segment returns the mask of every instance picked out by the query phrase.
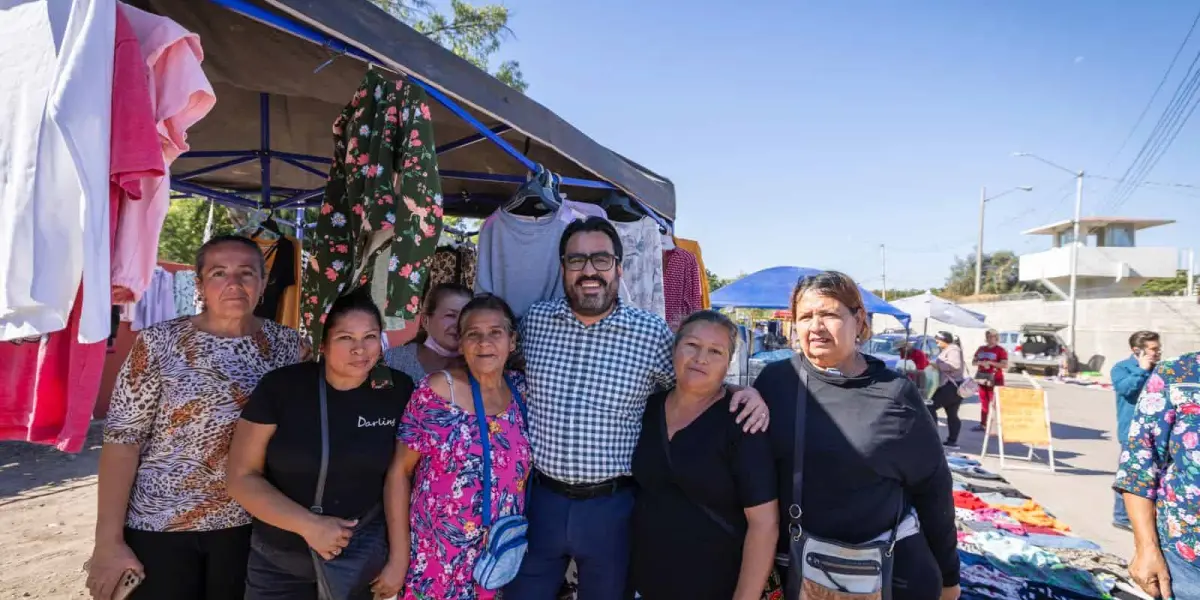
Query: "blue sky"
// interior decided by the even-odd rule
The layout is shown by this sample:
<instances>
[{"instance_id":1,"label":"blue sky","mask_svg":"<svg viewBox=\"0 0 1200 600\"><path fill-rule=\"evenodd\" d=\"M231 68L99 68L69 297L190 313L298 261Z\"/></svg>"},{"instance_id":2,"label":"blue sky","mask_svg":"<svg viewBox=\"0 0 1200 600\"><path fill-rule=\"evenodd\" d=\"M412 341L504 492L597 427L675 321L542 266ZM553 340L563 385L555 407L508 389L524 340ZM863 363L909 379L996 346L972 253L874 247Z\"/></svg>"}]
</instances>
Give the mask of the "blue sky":
<instances>
[{"instance_id":1,"label":"blue sky","mask_svg":"<svg viewBox=\"0 0 1200 600\"><path fill-rule=\"evenodd\" d=\"M672 179L678 192L677 233L702 241L707 267L726 277L782 264L843 269L871 288L881 283L880 244L886 244L889 288L941 286L954 256L974 253L980 185L997 192L1018 185L1034 185L1035 192L1012 194L989 204L984 250L1036 251L1049 246L1046 239L1019 235L1021 230L1071 217L1070 176L1011 153L1026 150L1073 168L1119 177L1133 159L1200 44L1198 31L1146 121L1119 157L1115 156L1197 13L1195 2L1093 0L976 2L763 0L756 2L593 0L507 0L515 38L505 44L500 57L518 59L531 86L529 94L604 144ZM1111 182L1088 180L1083 213L1178 219L1177 224L1141 233L1138 245L1190 247L1200 222L1200 189L1186 193L1143 187L1121 208L1107 207ZM1148 180L1200 184L1200 117L1190 122Z\"/></svg>"}]
</instances>

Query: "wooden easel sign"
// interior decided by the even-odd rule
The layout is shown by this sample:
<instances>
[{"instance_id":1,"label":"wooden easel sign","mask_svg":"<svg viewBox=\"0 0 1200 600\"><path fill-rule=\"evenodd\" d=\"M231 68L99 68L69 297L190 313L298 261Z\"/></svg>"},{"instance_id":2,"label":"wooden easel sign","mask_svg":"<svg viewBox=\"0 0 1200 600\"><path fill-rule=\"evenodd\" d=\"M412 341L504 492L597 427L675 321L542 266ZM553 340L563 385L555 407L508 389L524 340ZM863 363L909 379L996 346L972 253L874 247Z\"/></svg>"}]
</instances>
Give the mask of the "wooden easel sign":
<instances>
[{"instance_id":1,"label":"wooden easel sign","mask_svg":"<svg viewBox=\"0 0 1200 600\"><path fill-rule=\"evenodd\" d=\"M985 439L980 456L986 458L994 426L999 441L998 446L999 467L1002 471L1006 466L1005 444L1010 443L1026 444L1031 448L1025 460L1028 464L1014 465L1010 468L1042 470L1044 467L1034 466L1035 448L1046 448L1048 452L1048 467L1051 472L1055 472L1055 464L1050 415L1046 392L1035 379L1028 378L1034 385L1033 389L1005 387L997 387L994 402L985 431Z\"/></svg>"}]
</instances>

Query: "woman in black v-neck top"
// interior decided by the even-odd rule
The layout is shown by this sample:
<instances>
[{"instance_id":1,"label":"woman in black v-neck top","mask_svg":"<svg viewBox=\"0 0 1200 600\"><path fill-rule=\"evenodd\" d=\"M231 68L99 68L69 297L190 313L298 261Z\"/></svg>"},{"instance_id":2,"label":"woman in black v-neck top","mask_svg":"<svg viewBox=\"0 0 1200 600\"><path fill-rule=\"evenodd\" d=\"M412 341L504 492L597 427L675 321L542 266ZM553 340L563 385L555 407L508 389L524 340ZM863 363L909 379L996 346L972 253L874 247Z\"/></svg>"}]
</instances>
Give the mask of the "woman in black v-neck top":
<instances>
[{"instance_id":1,"label":"woman in black v-neck top","mask_svg":"<svg viewBox=\"0 0 1200 600\"><path fill-rule=\"evenodd\" d=\"M759 600L772 567L778 528L775 472L768 438L765 433L745 434L728 408L731 394L723 385L736 335L736 327L721 314L705 310L684 320L677 335L674 353L677 388L650 396L643 418L641 434L633 459L633 474L640 487L634 510L632 574L637 591L647 600L687 598L691 600Z\"/></svg>"}]
</instances>

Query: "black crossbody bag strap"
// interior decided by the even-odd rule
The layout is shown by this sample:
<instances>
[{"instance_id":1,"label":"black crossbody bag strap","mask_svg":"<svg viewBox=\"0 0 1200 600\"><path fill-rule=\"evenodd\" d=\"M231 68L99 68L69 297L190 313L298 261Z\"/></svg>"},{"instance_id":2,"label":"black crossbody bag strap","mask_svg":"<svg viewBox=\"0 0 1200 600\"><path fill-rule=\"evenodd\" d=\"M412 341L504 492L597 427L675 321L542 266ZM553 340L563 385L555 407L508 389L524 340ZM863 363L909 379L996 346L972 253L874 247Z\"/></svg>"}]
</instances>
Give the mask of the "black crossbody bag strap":
<instances>
[{"instance_id":1,"label":"black crossbody bag strap","mask_svg":"<svg viewBox=\"0 0 1200 600\"><path fill-rule=\"evenodd\" d=\"M806 436L806 417L808 398L809 377L800 354L796 353L791 359L792 364L796 371L799 379L796 401L796 409L793 457L793 501L788 510L790 519L789 530L794 540L798 541L802 533L801 524L802 511L801 506L802 502L804 463Z\"/></svg>"},{"instance_id":2,"label":"black crossbody bag strap","mask_svg":"<svg viewBox=\"0 0 1200 600\"><path fill-rule=\"evenodd\" d=\"M318 479L314 499L310 511L316 514L323 514L323 497L327 476L329 456L329 438L328 415L327 395L323 364L322 362L319 377L319 402L321 445L321 455Z\"/></svg>"},{"instance_id":3,"label":"black crossbody bag strap","mask_svg":"<svg viewBox=\"0 0 1200 600\"><path fill-rule=\"evenodd\" d=\"M666 416L665 398L661 406L660 433L661 443L671 478L685 496L703 510L708 517L722 529L731 536L738 536L737 528L708 505L690 497L679 483L674 478L674 468L671 454L670 441L668 437L668 428ZM646 409L653 410L653 408Z\"/></svg>"}]
</instances>

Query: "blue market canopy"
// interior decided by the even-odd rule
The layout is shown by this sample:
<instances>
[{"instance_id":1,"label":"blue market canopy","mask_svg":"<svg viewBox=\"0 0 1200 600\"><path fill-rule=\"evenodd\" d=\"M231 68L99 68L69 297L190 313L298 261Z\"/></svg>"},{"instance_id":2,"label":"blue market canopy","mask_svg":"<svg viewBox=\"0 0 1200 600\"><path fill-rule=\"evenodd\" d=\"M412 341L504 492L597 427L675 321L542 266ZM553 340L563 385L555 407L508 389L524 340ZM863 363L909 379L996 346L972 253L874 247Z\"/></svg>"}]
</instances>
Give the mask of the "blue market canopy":
<instances>
[{"instance_id":1,"label":"blue market canopy","mask_svg":"<svg viewBox=\"0 0 1200 600\"><path fill-rule=\"evenodd\" d=\"M713 292L711 296L711 305L716 308L745 308L778 310L790 308L791 295L798 280L802 277L819 274L821 269L782 266L770 268L748 275ZM910 318L909 314L893 306L859 285L868 313L892 315L903 323L907 323Z\"/></svg>"},{"instance_id":2,"label":"blue market canopy","mask_svg":"<svg viewBox=\"0 0 1200 600\"><path fill-rule=\"evenodd\" d=\"M358 86L370 64L423 87L431 101L447 213L468 216L486 215L511 195L538 163L563 177L563 191L575 200L598 201L615 189L641 202L657 220L674 221L676 208L673 183L601 145L541 105L390 16L368 0L129 0L132 5L170 18L201 36L205 54L204 69L218 98L213 112L189 130L190 152L172 165L173 187L178 193L203 195L233 205L295 206L319 201L333 148L331 125Z\"/></svg>"}]
</instances>

